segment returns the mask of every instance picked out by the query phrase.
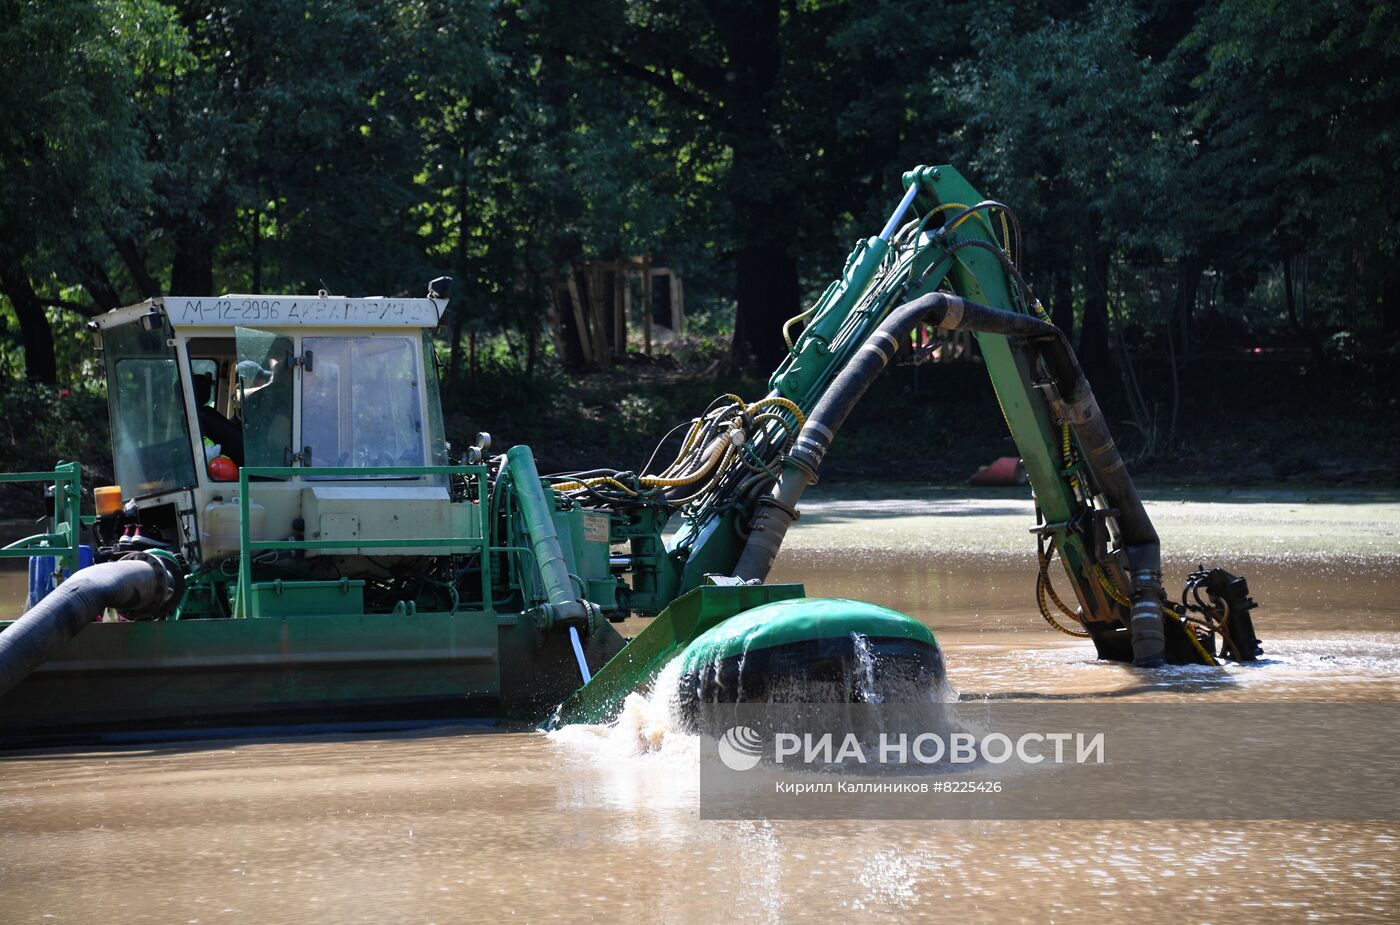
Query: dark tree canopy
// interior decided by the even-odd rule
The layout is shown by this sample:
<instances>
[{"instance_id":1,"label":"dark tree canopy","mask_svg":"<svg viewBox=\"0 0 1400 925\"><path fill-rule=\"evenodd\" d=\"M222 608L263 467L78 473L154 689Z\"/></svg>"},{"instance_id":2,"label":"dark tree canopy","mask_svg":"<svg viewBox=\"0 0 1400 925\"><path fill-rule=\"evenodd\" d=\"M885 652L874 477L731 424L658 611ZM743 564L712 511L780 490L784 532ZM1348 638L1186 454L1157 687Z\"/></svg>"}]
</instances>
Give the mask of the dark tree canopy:
<instances>
[{"instance_id":1,"label":"dark tree canopy","mask_svg":"<svg viewBox=\"0 0 1400 925\"><path fill-rule=\"evenodd\" d=\"M955 162L985 191L1016 207L1031 230L1025 268L1060 325L1075 332L1088 369L1110 376L1134 330L1188 351L1205 314L1247 327L1278 323L1323 360L1342 336L1400 329L1396 221L1400 216L1400 17L1390 5L1268 0L989 3L535 0L471 3L425 0L330 2L92 0L0 0L0 215L0 289L8 370L45 383L68 378L72 319L162 293L241 291L403 292L444 271L459 279L450 340L502 332L525 343L531 369L541 355L549 285L571 262L658 253L686 273L697 303L732 317L733 360L766 371L783 353L778 330L834 272L855 238L873 233L899 195L899 173L919 163Z\"/></svg>"}]
</instances>

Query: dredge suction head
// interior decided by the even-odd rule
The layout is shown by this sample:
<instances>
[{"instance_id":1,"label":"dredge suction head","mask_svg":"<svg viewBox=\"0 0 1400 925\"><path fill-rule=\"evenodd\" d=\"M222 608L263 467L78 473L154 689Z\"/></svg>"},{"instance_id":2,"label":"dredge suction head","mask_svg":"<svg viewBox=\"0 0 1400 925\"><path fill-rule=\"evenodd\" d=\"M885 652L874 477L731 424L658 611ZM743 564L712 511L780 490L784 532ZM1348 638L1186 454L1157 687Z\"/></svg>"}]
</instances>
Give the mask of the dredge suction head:
<instances>
[{"instance_id":1,"label":"dredge suction head","mask_svg":"<svg viewBox=\"0 0 1400 925\"><path fill-rule=\"evenodd\" d=\"M682 666L677 698L681 720L692 729L700 729L704 704L775 703L925 703L938 695L945 678L944 657L931 630L911 617L876 605L852 600L803 598L763 605L733 617L696 638L680 655Z\"/></svg>"}]
</instances>

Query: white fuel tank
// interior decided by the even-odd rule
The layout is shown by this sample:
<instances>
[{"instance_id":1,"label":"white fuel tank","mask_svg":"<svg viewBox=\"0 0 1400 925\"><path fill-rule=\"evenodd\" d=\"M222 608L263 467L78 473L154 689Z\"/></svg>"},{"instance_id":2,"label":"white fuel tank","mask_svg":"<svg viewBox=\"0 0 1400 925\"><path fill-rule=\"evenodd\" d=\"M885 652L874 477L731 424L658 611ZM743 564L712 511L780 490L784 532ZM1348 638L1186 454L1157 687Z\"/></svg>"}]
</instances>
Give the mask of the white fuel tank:
<instances>
[{"instance_id":1,"label":"white fuel tank","mask_svg":"<svg viewBox=\"0 0 1400 925\"><path fill-rule=\"evenodd\" d=\"M201 552L205 561L238 553L240 545L240 500L235 496L232 501L212 501L205 506L201 520ZM264 506L256 502L249 502L249 531L251 540L264 539L266 512Z\"/></svg>"}]
</instances>

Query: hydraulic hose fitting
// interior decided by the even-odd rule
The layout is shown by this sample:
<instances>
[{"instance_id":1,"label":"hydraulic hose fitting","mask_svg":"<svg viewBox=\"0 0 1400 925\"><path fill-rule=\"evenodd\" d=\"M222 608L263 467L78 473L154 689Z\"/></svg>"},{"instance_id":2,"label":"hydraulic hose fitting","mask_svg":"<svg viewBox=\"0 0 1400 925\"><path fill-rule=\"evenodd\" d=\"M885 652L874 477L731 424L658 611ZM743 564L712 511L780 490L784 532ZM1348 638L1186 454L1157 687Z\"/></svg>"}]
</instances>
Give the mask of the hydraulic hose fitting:
<instances>
[{"instance_id":1,"label":"hydraulic hose fitting","mask_svg":"<svg viewBox=\"0 0 1400 925\"><path fill-rule=\"evenodd\" d=\"M784 462L789 463L801 472L808 486L816 484L818 480L818 473L824 456L830 445L830 436L823 441L819 435L813 435L805 427Z\"/></svg>"},{"instance_id":2,"label":"hydraulic hose fitting","mask_svg":"<svg viewBox=\"0 0 1400 925\"><path fill-rule=\"evenodd\" d=\"M126 616L135 620L152 620L166 616L178 606L184 595L185 579L177 561L171 555L145 551L139 551L122 556L119 561L142 561L151 565L154 578L152 591L138 605L122 612Z\"/></svg>"},{"instance_id":3,"label":"hydraulic hose fitting","mask_svg":"<svg viewBox=\"0 0 1400 925\"><path fill-rule=\"evenodd\" d=\"M601 607L593 602L581 600L574 600L558 604L542 603L527 611L527 615L534 623L537 629L544 631L557 628L564 631L576 628L583 637L588 637L602 616Z\"/></svg>"}]
</instances>

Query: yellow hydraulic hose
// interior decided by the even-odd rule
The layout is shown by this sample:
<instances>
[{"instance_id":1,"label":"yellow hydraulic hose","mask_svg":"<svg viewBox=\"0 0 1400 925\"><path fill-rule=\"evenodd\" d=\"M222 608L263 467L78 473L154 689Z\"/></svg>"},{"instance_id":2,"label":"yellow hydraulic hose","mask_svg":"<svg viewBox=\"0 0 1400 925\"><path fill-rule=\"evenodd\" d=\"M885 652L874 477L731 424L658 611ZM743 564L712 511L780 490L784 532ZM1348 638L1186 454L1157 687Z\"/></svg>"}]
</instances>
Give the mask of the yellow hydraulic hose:
<instances>
[{"instance_id":1,"label":"yellow hydraulic hose","mask_svg":"<svg viewBox=\"0 0 1400 925\"><path fill-rule=\"evenodd\" d=\"M1041 614L1048 624L1060 632L1073 637L1084 638L1090 635L1087 631L1070 629L1057 621L1051 613L1045 599L1047 594L1061 612L1072 619L1079 620L1078 616L1067 607L1054 590L1048 574L1048 567L1053 558L1055 550L1055 542L1052 538L1048 549L1038 553L1039 565L1036 592L1036 599Z\"/></svg>"},{"instance_id":2,"label":"yellow hydraulic hose","mask_svg":"<svg viewBox=\"0 0 1400 925\"><path fill-rule=\"evenodd\" d=\"M705 419L701 418L696 420L688 432L684 441L676 456L659 475L666 476L677 470L692 450L704 429Z\"/></svg>"},{"instance_id":3,"label":"yellow hydraulic hose","mask_svg":"<svg viewBox=\"0 0 1400 925\"><path fill-rule=\"evenodd\" d=\"M637 495L636 491L620 481L610 476L604 476L580 480L558 483L552 486L554 490L564 492L580 490L586 487L591 487L599 485L607 485L618 489L629 495Z\"/></svg>"},{"instance_id":4,"label":"yellow hydraulic hose","mask_svg":"<svg viewBox=\"0 0 1400 925\"><path fill-rule=\"evenodd\" d=\"M700 468L678 475L673 474L694 449L697 441L715 414L727 414L736 405L742 414L748 415L757 410L762 411L754 420L772 419L787 431L789 443L796 432L776 411L763 409L778 409L791 415L798 430L805 425L806 416L794 402L779 396L766 397L750 404L737 395L727 392L718 398L729 403L694 421L675 459L658 475L641 477L638 481L643 488L674 488L697 484L716 470L723 473L738 457L738 451L727 435L740 427L740 419L736 415L729 423L730 429L716 439L717 444L704 458ZM634 497L638 492L610 475L562 482L554 485L555 490L569 492L602 485L612 487Z\"/></svg>"},{"instance_id":5,"label":"yellow hydraulic hose","mask_svg":"<svg viewBox=\"0 0 1400 925\"><path fill-rule=\"evenodd\" d=\"M791 333L791 329L796 323L804 321L816 310L817 306L815 303L812 307L788 319L782 326L782 335L787 347L790 351L794 348L795 343Z\"/></svg>"},{"instance_id":6,"label":"yellow hydraulic hose","mask_svg":"<svg viewBox=\"0 0 1400 925\"><path fill-rule=\"evenodd\" d=\"M1188 622L1182 617L1180 613L1168 607L1163 607L1164 616L1169 616L1179 622L1183 631L1204 664L1215 667L1219 666L1218 660L1207 651L1201 643Z\"/></svg>"},{"instance_id":7,"label":"yellow hydraulic hose","mask_svg":"<svg viewBox=\"0 0 1400 925\"><path fill-rule=\"evenodd\" d=\"M1072 450L1070 423L1066 420L1061 422L1062 452L1064 469L1068 472L1074 464L1074 458ZM1087 487L1077 474L1067 474L1071 488L1078 487L1087 500L1090 494Z\"/></svg>"},{"instance_id":8,"label":"yellow hydraulic hose","mask_svg":"<svg viewBox=\"0 0 1400 925\"><path fill-rule=\"evenodd\" d=\"M771 405L785 409L793 415L799 429L805 425L806 418L800 407L788 399L778 396L771 396L759 400L745 408L746 412L750 412L754 409Z\"/></svg>"},{"instance_id":9,"label":"yellow hydraulic hose","mask_svg":"<svg viewBox=\"0 0 1400 925\"><path fill-rule=\"evenodd\" d=\"M684 476L674 477L644 476L639 480L642 485L649 488L666 488L679 487L693 484L708 475L729 452L717 446L711 453L704 465L698 470ZM732 450L732 446L726 438L724 442Z\"/></svg>"},{"instance_id":10,"label":"yellow hydraulic hose","mask_svg":"<svg viewBox=\"0 0 1400 925\"><path fill-rule=\"evenodd\" d=\"M774 422L782 428L786 436L784 442L785 451L790 450L799 433L799 428L789 421L781 414L769 411L758 414L752 418L755 425L760 425L770 421Z\"/></svg>"},{"instance_id":11,"label":"yellow hydraulic hose","mask_svg":"<svg viewBox=\"0 0 1400 925\"><path fill-rule=\"evenodd\" d=\"M675 469L694 446L697 439L704 429L704 425L716 412L712 411L695 420L674 460L662 471L661 476L666 476ZM743 408L747 407L741 397L731 393L724 393L715 400L728 399L730 404L736 404ZM725 409L715 409L720 412Z\"/></svg>"},{"instance_id":12,"label":"yellow hydraulic hose","mask_svg":"<svg viewBox=\"0 0 1400 925\"><path fill-rule=\"evenodd\" d=\"M794 402L780 396L766 397L748 405L740 397L730 394L724 394L721 398L730 399L732 404L737 404L744 414L750 414L759 409L774 407L782 409L791 414L795 420L798 429L805 425L806 416ZM666 477L692 447L694 440L702 428L699 426L702 421L692 428L676 459L660 476Z\"/></svg>"},{"instance_id":13,"label":"yellow hydraulic hose","mask_svg":"<svg viewBox=\"0 0 1400 925\"><path fill-rule=\"evenodd\" d=\"M728 445L732 450L732 445L727 438L717 438L716 445L701 468L685 476L672 478L652 476L646 476L639 479L641 485L649 488L660 487L664 488L678 487L695 483L709 473L725 454L723 445ZM555 490L567 492L604 484L618 488L630 495L636 495L635 491L609 475L560 483L554 486Z\"/></svg>"},{"instance_id":14,"label":"yellow hydraulic hose","mask_svg":"<svg viewBox=\"0 0 1400 925\"><path fill-rule=\"evenodd\" d=\"M1101 565L1096 563L1091 567L1100 584L1108 595L1117 603L1126 607L1131 607L1132 603L1131 599L1123 595Z\"/></svg>"},{"instance_id":15,"label":"yellow hydraulic hose","mask_svg":"<svg viewBox=\"0 0 1400 925\"><path fill-rule=\"evenodd\" d=\"M970 218L976 216L982 221L988 232L993 233L990 225L980 213L974 211L962 216L947 229L950 231L954 230ZM959 210L966 210L971 207L961 203L945 203L935 207L930 214L937 214L944 211ZM1002 212L1002 221L1006 243L1009 246L1009 230L1004 214ZM1004 245L1003 249L1010 259L1011 254L1009 247Z\"/></svg>"},{"instance_id":16,"label":"yellow hydraulic hose","mask_svg":"<svg viewBox=\"0 0 1400 925\"><path fill-rule=\"evenodd\" d=\"M1037 582L1037 602L1041 615L1050 626L1062 633L1077 638L1087 638L1090 634L1086 631L1074 630L1058 622L1051 613L1045 601L1046 592L1056 600L1058 606L1063 607L1050 584L1046 572L1042 569Z\"/></svg>"}]
</instances>

